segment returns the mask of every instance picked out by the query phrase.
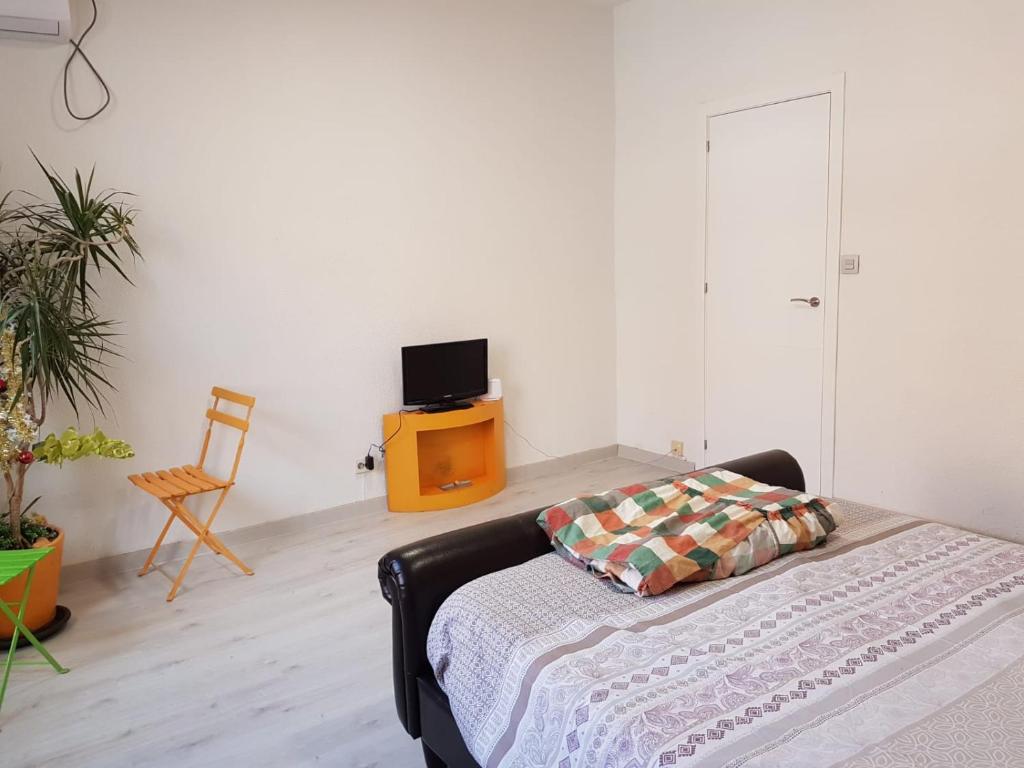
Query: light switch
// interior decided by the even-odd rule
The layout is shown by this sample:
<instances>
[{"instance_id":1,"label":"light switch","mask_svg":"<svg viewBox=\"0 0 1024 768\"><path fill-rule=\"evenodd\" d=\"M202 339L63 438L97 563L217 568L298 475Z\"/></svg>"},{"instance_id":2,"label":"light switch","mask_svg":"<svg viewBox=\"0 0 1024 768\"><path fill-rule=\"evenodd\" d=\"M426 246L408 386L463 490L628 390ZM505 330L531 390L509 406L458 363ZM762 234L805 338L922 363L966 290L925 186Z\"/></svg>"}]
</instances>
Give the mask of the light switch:
<instances>
[{"instance_id":1,"label":"light switch","mask_svg":"<svg viewBox=\"0 0 1024 768\"><path fill-rule=\"evenodd\" d=\"M860 255L841 255L840 259L841 261L841 274L859 274Z\"/></svg>"}]
</instances>

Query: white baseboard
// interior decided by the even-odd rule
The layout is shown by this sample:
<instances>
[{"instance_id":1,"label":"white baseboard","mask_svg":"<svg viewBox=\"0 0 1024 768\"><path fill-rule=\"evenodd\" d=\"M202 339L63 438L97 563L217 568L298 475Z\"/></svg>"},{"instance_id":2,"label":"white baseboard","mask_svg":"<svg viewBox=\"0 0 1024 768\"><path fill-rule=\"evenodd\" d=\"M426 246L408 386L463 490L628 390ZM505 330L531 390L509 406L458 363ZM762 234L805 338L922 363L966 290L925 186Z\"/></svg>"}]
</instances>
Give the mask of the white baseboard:
<instances>
[{"instance_id":1,"label":"white baseboard","mask_svg":"<svg viewBox=\"0 0 1024 768\"><path fill-rule=\"evenodd\" d=\"M508 483L520 483L559 474L599 460L619 457L664 468L668 473L692 471L693 463L674 457L665 457L645 450L614 444L557 458L509 468L507 474ZM306 530L360 513L386 511L386 497L376 497L313 512L245 527L218 534L229 546ZM82 576L118 573L139 568L148 554L148 548L66 566L63 571L71 578ZM194 543L193 539L166 543L160 553L160 562L167 562L184 558Z\"/></svg>"},{"instance_id":2,"label":"white baseboard","mask_svg":"<svg viewBox=\"0 0 1024 768\"><path fill-rule=\"evenodd\" d=\"M217 536L230 547L257 540L278 537L286 534L304 531L337 521L340 517L374 512L387 513L386 498L382 496L353 502L325 509L247 526L224 532L217 532ZM64 566L61 571L65 578L92 577L140 569L151 549L147 548ZM195 538L166 542L161 548L157 560L161 563L183 560L195 542ZM200 555L209 554L209 549L201 548Z\"/></svg>"},{"instance_id":3,"label":"white baseboard","mask_svg":"<svg viewBox=\"0 0 1024 768\"><path fill-rule=\"evenodd\" d=\"M618 445L613 444L604 447L587 450L565 456L532 463L509 468L506 473L508 482L522 482L550 476L563 472L571 470L588 463L620 455Z\"/></svg>"},{"instance_id":4,"label":"white baseboard","mask_svg":"<svg viewBox=\"0 0 1024 768\"><path fill-rule=\"evenodd\" d=\"M661 454L630 446L618 445L618 456L630 460L663 468L672 473L680 473L691 472L696 468L694 463L684 458Z\"/></svg>"}]
</instances>

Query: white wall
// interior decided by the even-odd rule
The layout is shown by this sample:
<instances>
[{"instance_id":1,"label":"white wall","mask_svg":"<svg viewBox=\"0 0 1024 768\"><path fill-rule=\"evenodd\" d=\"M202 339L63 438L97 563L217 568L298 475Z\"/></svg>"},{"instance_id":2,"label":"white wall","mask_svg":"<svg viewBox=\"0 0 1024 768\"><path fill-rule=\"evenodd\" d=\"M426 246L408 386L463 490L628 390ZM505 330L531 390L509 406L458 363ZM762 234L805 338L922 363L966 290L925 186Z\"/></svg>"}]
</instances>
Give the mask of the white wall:
<instances>
[{"instance_id":1,"label":"white wall","mask_svg":"<svg viewBox=\"0 0 1024 768\"><path fill-rule=\"evenodd\" d=\"M136 288L109 285L109 314L124 321L126 361L115 371L114 419L97 420L106 430L135 444L136 460L32 469L29 493L44 493L43 510L68 530L68 562L149 546L163 521L156 504L124 480L127 473L196 459L209 387L216 383L256 395L258 403L237 490L223 511L223 529L241 527L384 494L382 473L356 478L353 465L380 436L380 415L401 405L399 347L406 344L485 336L491 340L491 373L504 379L508 420L546 452L564 454L615 443L615 371L612 240L613 126L612 16L609 8L560 0L296 0L286 3L269 0L105 0L87 50L115 90L114 105L90 125L74 125L59 105L59 76L66 48L0 40L0 188L43 190L27 147L63 172L96 164L98 182L138 194L140 240L146 259L134 272ZM506 438L510 466L543 459L511 434ZM84 111L94 89L77 68L76 89ZM46 425L58 430L65 424L58 413Z\"/></svg>"},{"instance_id":2,"label":"white wall","mask_svg":"<svg viewBox=\"0 0 1024 768\"><path fill-rule=\"evenodd\" d=\"M836 494L1024 541L1024 469L1024 302L1024 253L1019 232L1024 172L1023 4L1015 0L964 3L953 0L687 0L634 0L616 9L616 259L619 442L661 452L672 437L686 440L692 458L702 437L701 296L703 254L698 252L700 158L699 103L801 83L837 72L847 73L842 250L862 255L861 275L841 278L836 475Z\"/></svg>"}]
</instances>

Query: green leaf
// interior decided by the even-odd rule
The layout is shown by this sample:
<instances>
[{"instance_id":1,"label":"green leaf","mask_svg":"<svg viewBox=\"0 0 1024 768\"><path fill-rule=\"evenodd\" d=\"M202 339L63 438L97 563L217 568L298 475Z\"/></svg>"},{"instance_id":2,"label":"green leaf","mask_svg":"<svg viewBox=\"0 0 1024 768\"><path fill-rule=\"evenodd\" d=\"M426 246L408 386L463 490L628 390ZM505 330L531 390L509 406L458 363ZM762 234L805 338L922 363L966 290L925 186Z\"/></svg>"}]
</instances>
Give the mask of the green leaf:
<instances>
[{"instance_id":1,"label":"green leaf","mask_svg":"<svg viewBox=\"0 0 1024 768\"><path fill-rule=\"evenodd\" d=\"M115 323L101 317L94 303L103 273L108 270L130 284L127 263L141 257L133 232L135 211L127 204L127 194L109 190L94 194L95 166L86 177L76 169L71 186L32 153L51 190L52 201L9 192L0 197L0 322L11 324L22 347L22 362L27 388L45 402L57 396L65 398L77 415L84 405L102 412L113 387L107 373L109 361L120 357Z\"/></svg>"},{"instance_id":2,"label":"green leaf","mask_svg":"<svg viewBox=\"0 0 1024 768\"><path fill-rule=\"evenodd\" d=\"M110 439L98 429L89 434L80 435L74 427L69 427L58 437L52 433L34 447L34 452L39 462L60 466L66 461L74 461L91 456L124 459L134 456L134 451L130 445L122 440Z\"/></svg>"}]
</instances>

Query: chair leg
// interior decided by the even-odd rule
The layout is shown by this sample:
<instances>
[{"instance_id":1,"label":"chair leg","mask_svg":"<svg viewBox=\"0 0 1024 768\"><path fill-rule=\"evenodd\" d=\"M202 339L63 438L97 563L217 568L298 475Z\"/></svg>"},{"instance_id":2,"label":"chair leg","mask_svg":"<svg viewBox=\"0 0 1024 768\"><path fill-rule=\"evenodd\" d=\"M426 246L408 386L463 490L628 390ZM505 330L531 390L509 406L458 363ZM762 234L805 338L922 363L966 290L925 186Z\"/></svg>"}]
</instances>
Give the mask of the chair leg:
<instances>
[{"instance_id":1,"label":"chair leg","mask_svg":"<svg viewBox=\"0 0 1024 768\"><path fill-rule=\"evenodd\" d=\"M11 647L8 653L13 659L13 652L17 645L16 639L19 632L24 636L54 670L60 674L68 673L69 669L61 666L23 622L22 618L15 617L5 604L0 603L0 609L15 626L15 631L12 636ZM23 605L28 604L26 599Z\"/></svg>"},{"instance_id":2,"label":"chair leg","mask_svg":"<svg viewBox=\"0 0 1024 768\"><path fill-rule=\"evenodd\" d=\"M245 575L249 576L254 575L254 571L250 568L242 561L217 538L208 532L205 538L205 542L216 554L224 556L238 567ZM218 546L210 546L215 543Z\"/></svg>"},{"instance_id":3,"label":"chair leg","mask_svg":"<svg viewBox=\"0 0 1024 768\"><path fill-rule=\"evenodd\" d=\"M1 711L8 684L11 670L14 664L14 657L19 638L19 623L13 622L14 628L6 660L2 681L0 681L0 709ZM5 603L0 602L5 608L7 607Z\"/></svg>"},{"instance_id":4,"label":"chair leg","mask_svg":"<svg viewBox=\"0 0 1024 768\"><path fill-rule=\"evenodd\" d=\"M230 550L210 529L230 489L225 487L206 522L202 523L185 508L183 504L179 504L178 513L182 520L215 554L222 555L233 562L246 575L254 575L253 571Z\"/></svg>"},{"instance_id":5,"label":"chair leg","mask_svg":"<svg viewBox=\"0 0 1024 768\"><path fill-rule=\"evenodd\" d=\"M180 501L174 503L172 510L197 536L197 540L187 558L166 599L168 603L173 601L201 545L205 544L213 551L218 554L222 554L234 563L247 575L253 575L253 571L209 531L226 497L229 488L225 488L218 499L206 522L200 525L197 520Z\"/></svg>"},{"instance_id":6,"label":"chair leg","mask_svg":"<svg viewBox=\"0 0 1024 768\"><path fill-rule=\"evenodd\" d=\"M210 531L214 520L225 500L230 487L223 490L203 528L203 537L208 541L208 546L212 543L211 549L232 561L246 575L254 575L253 571L221 542L219 538L213 535Z\"/></svg>"},{"instance_id":7,"label":"chair leg","mask_svg":"<svg viewBox=\"0 0 1024 768\"><path fill-rule=\"evenodd\" d=\"M167 534L172 523L176 516L172 507L171 512L162 530L144 565L137 575L143 576L149 571L158 552Z\"/></svg>"},{"instance_id":8,"label":"chair leg","mask_svg":"<svg viewBox=\"0 0 1024 768\"><path fill-rule=\"evenodd\" d=\"M185 576L191 565L194 558L203 542L202 537L198 537L176 579L166 599L167 603L173 601L183 581Z\"/></svg>"},{"instance_id":9,"label":"chair leg","mask_svg":"<svg viewBox=\"0 0 1024 768\"><path fill-rule=\"evenodd\" d=\"M1 710L8 685L11 670L15 663L14 657L18 646L19 634L23 634L32 645L59 674L68 673L68 669L61 666L34 635L24 624L24 617L28 603L32 580L34 575L35 566L33 565L29 569L18 612L16 616L5 601L0 600L0 611L11 623L14 627L6 660L3 677L0 683L0 708Z\"/></svg>"}]
</instances>

